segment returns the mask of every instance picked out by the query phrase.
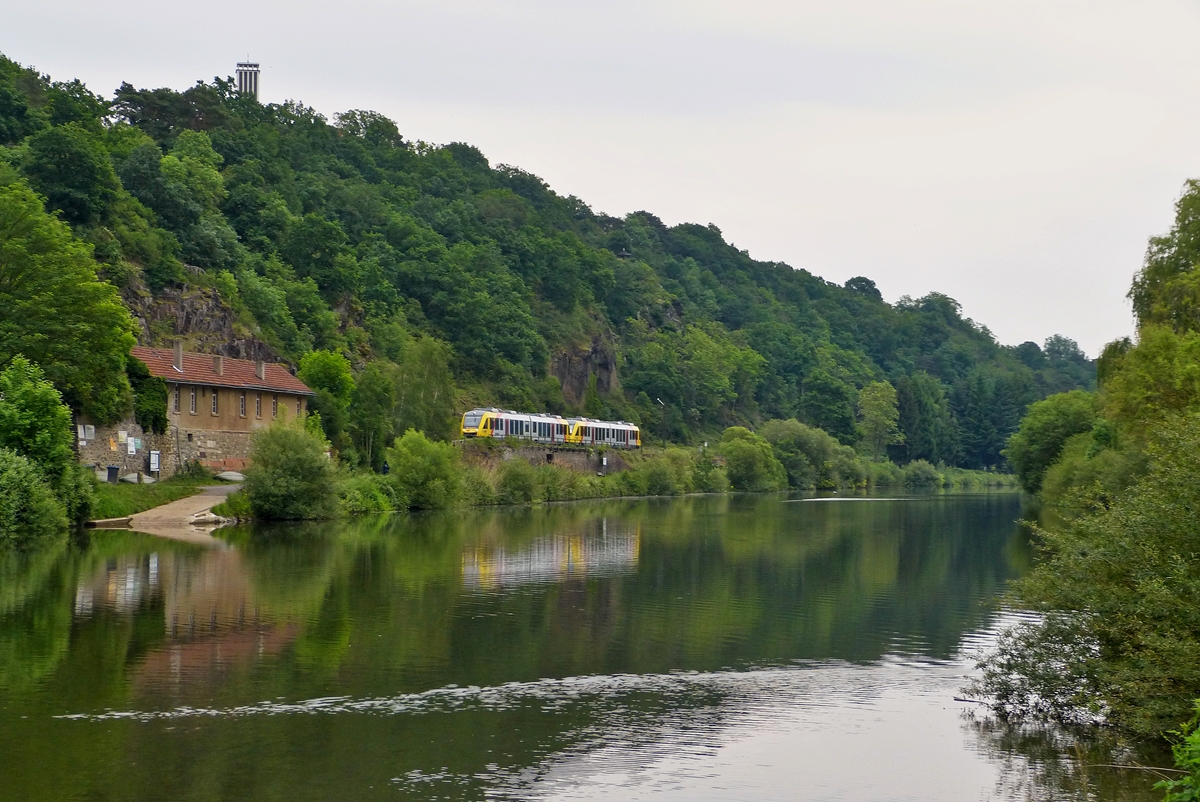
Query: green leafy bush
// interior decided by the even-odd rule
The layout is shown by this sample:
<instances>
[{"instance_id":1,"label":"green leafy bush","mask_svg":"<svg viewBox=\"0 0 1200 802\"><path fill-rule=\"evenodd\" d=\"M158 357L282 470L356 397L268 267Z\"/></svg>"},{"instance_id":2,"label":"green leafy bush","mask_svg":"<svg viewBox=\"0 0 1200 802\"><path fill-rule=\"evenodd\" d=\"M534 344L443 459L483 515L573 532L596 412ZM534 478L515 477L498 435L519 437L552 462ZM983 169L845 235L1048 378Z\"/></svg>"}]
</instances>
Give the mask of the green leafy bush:
<instances>
[{"instance_id":1,"label":"green leafy bush","mask_svg":"<svg viewBox=\"0 0 1200 802\"><path fill-rule=\"evenodd\" d=\"M865 464L869 485L877 487L898 487L906 483L906 470L889 461L872 461Z\"/></svg>"},{"instance_id":2,"label":"green leafy bush","mask_svg":"<svg viewBox=\"0 0 1200 802\"><path fill-rule=\"evenodd\" d=\"M502 504L522 504L532 502L537 494L539 477L535 469L525 459L515 457L505 461L500 467L496 490L497 501Z\"/></svg>"},{"instance_id":3,"label":"green leafy bush","mask_svg":"<svg viewBox=\"0 0 1200 802\"><path fill-rule=\"evenodd\" d=\"M328 444L305 429L301 422L277 423L254 434L251 447L252 467L246 471L245 489L254 517L267 520L314 519L330 517L337 512L336 473L333 463L327 455Z\"/></svg>"},{"instance_id":4,"label":"green leafy bush","mask_svg":"<svg viewBox=\"0 0 1200 802\"><path fill-rule=\"evenodd\" d=\"M675 477L670 465L665 459L651 460L643 469L646 482L646 493L650 495L673 495L678 492Z\"/></svg>"},{"instance_id":5,"label":"green leafy bush","mask_svg":"<svg viewBox=\"0 0 1200 802\"><path fill-rule=\"evenodd\" d=\"M1200 699L1194 703L1194 716L1181 730L1171 733L1173 737L1172 751L1176 767L1184 773L1179 777L1162 781L1154 787L1165 791L1164 802L1197 802L1200 798L1200 725Z\"/></svg>"},{"instance_id":6,"label":"green leafy bush","mask_svg":"<svg viewBox=\"0 0 1200 802\"><path fill-rule=\"evenodd\" d=\"M907 486L925 488L941 487L943 483L943 478L937 468L925 460L914 460L903 467L903 483Z\"/></svg>"},{"instance_id":7,"label":"green leafy bush","mask_svg":"<svg viewBox=\"0 0 1200 802\"><path fill-rule=\"evenodd\" d=\"M347 471L337 479L337 492L343 512L351 514L376 513L407 509L407 502L400 494L398 486L385 477L367 471L353 472Z\"/></svg>"},{"instance_id":8,"label":"green leafy bush","mask_svg":"<svg viewBox=\"0 0 1200 802\"><path fill-rule=\"evenodd\" d=\"M247 520L253 517L253 511L248 496L242 489L228 495L225 500L212 508L212 512L216 515L227 518L232 518L240 520Z\"/></svg>"},{"instance_id":9,"label":"green leafy bush","mask_svg":"<svg viewBox=\"0 0 1200 802\"><path fill-rule=\"evenodd\" d=\"M475 465L466 465L462 471L462 499L464 504L468 506L488 506L498 503L497 494L487 471ZM547 500L560 500L551 498Z\"/></svg>"},{"instance_id":10,"label":"green leafy bush","mask_svg":"<svg viewBox=\"0 0 1200 802\"><path fill-rule=\"evenodd\" d=\"M771 445L763 438L742 427L731 427L725 431L719 448L726 461L726 472L733 489L739 491L766 491L781 490L787 488L787 477L784 467L774 455Z\"/></svg>"},{"instance_id":11,"label":"green leafy bush","mask_svg":"<svg viewBox=\"0 0 1200 802\"><path fill-rule=\"evenodd\" d=\"M863 485L867 480L867 469L852 448L843 445L835 438L823 430L790 419L766 421L760 429L760 434L771 444L778 459L785 466L788 484L795 489L814 489L829 490Z\"/></svg>"},{"instance_id":12,"label":"green leafy bush","mask_svg":"<svg viewBox=\"0 0 1200 802\"><path fill-rule=\"evenodd\" d=\"M1027 492L1035 493L1040 490L1047 470L1059 457L1068 439L1075 435L1092 430L1097 418L1095 395L1081 390L1054 395L1031 405L1018 430L1009 440L1004 454L1013 467Z\"/></svg>"},{"instance_id":13,"label":"green leafy bush","mask_svg":"<svg viewBox=\"0 0 1200 802\"><path fill-rule=\"evenodd\" d=\"M413 509L438 509L452 505L461 499L462 479L457 451L452 445L429 440L423 433L410 429L401 437L396 440L393 448L388 450L387 457L391 468L390 479Z\"/></svg>"},{"instance_id":14,"label":"green leafy bush","mask_svg":"<svg viewBox=\"0 0 1200 802\"><path fill-rule=\"evenodd\" d=\"M18 355L0 375L0 448L7 448L26 457L40 470L47 485L61 500L71 525L80 526L88 519L95 500L92 475L77 464L72 446L74 437L70 410L62 401L59 391L47 380L39 367Z\"/></svg>"},{"instance_id":15,"label":"green leafy bush","mask_svg":"<svg viewBox=\"0 0 1200 802\"><path fill-rule=\"evenodd\" d=\"M26 457L43 470L47 479L54 483L74 462L72 420L69 408L64 404L60 393L45 377L41 368L18 354L0 374L0 447L9 449Z\"/></svg>"},{"instance_id":16,"label":"green leafy bush","mask_svg":"<svg viewBox=\"0 0 1200 802\"><path fill-rule=\"evenodd\" d=\"M56 497L44 479L42 473L31 461L9 449L0 448L0 546L21 546L65 532L67 525L67 516L63 505Z\"/></svg>"},{"instance_id":17,"label":"green leafy bush","mask_svg":"<svg viewBox=\"0 0 1200 802\"><path fill-rule=\"evenodd\" d=\"M718 465L706 448L700 450L696 455L694 464L692 468L692 491L702 493L723 493L729 489L729 483L724 469Z\"/></svg>"}]
</instances>

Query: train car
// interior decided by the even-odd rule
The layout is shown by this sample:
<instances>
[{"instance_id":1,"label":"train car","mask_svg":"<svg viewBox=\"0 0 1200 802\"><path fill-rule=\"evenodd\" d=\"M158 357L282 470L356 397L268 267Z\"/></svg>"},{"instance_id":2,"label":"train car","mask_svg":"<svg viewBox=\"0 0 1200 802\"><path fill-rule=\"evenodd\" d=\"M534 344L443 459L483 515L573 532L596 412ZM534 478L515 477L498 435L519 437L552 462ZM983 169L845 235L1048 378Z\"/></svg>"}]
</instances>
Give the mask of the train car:
<instances>
[{"instance_id":1,"label":"train car","mask_svg":"<svg viewBox=\"0 0 1200 802\"><path fill-rule=\"evenodd\" d=\"M592 446L601 445L616 448L639 448L641 444L640 439L640 427L624 421L605 421L581 417L567 419L570 426L568 442Z\"/></svg>"},{"instance_id":2,"label":"train car","mask_svg":"<svg viewBox=\"0 0 1200 802\"><path fill-rule=\"evenodd\" d=\"M463 438L487 437L530 441L549 445L567 443L569 427L568 420L556 415L539 413L532 414L494 408L478 408L464 413L461 428Z\"/></svg>"},{"instance_id":3,"label":"train car","mask_svg":"<svg viewBox=\"0 0 1200 802\"><path fill-rule=\"evenodd\" d=\"M603 421L586 418L568 418L546 413L525 413L494 408L476 408L464 413L461 425L462 438L486 437L527 441L549 445L570 443L593 446L603 445L615 448L640 448L640 430L636 425L621 421Z\"/></svg>"}]
</instances>

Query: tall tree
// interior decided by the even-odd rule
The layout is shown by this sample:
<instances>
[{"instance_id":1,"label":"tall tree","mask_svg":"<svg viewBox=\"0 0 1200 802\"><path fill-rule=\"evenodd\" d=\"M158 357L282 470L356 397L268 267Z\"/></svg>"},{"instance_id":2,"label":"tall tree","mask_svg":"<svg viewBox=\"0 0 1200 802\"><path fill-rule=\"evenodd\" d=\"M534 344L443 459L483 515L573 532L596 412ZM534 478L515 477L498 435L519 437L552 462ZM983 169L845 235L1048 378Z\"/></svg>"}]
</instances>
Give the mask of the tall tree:
<instances>
[{"instance_id":1,"label":"tall tree","mask_svg":"<svg viewBox=\"0 0 1200 802\"><path fill-rule=\"evenodd\" d=\"M69 227L45 212L41 199L26 185L19 182L0 187L0 363L6 363L19 353L39 364L70 405L103 422L117 419L130 408L130 388L124 372L126 358L134 342L135 324L112 285L97 278L96 267L88 245L72 237Z\"/></svg>"},{"instance_id":2,"label":"tall tree","mask_svg":"<svg viewBox=\"0 0 1200 802\"><path fill-rule=\"evenodd\" d=\"M863 441L875 459L884 459L887 454L887 446L904 442L904 436L898 427L899 413L896 389L888 382L871 382L859 391L859 428Z\"/></svg>"},{"instance_id":3,"label":"tall tree","mask_svg":"<svg viewBox=\"0 0 1200 802\"><path fill-rule=\"evenodd\" d=\"M98 136L75 123L45 129L28 140L28 154L22 167L36 188L45 195L49 208L61 211L64 219L77 226L96 223L114 199L120 186L108 156Z\"/></svg>"},{"instance_id":4,"label":"tall tree","mask_svg":"<svg viewBox=\"0 0 1200 802\"><path fill-rule=\"evenodd\" d=\"M396 400L395 387L380 362L371 362L360 373L355 381L350 407L350 425L353 432L360 457L365 465L374 468L382 461L381 445L386 445L390 438L393 408Z\"/></svg>"}]
</instances>

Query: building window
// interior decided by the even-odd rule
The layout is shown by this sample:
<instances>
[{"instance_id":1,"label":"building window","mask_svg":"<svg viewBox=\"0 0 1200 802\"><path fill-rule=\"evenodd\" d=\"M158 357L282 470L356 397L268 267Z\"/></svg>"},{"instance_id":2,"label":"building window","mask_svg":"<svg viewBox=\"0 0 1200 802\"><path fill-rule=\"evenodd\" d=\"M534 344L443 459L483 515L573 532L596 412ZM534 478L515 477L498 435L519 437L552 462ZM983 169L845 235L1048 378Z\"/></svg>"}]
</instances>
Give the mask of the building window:
<instances>
[{"instance_id":1,"label":"building window","mask_svg":"<svg viewBox=\"0 0 1200 802\"><path fill-rule=\"evenodd\" d=\"M246 417L246 395L245 391L240 392L239 405L239 413L240 417Z\"/></svg>"},{"instance_id":2,"label":"building window","mask_svg":"<svg viewBox=\"0 0 1200 802\"><path fill-rule=\"evenodd\" d=\"M218 392L215 388L212 390L211 405L211 412L214 416L218 414Z\"/></svg>"},{"instance_id":3,"label":"building window","mask_svg":"<svg viewBox=\"0 0 1200 802\"><path fill-rule=\"evenodd\" d=\"M261 393L256 393L255 402L255 414L256 418L262 418L262 402Z\"/></svg>"},{"instance_id":4,"label":"building window","mask_svg":"<svg viewBox=\"0 0 1200 802\"><path fill-rule=\"evenodd\" d=\"M302 402L300 398L297 398L296 403L296 414L298 418L302 413Z\"/></svg>"},{"instance_id":5,"label":"building window","mask_svg":"<svg viewBox=\"0 0 1200 802\"><path fill-rule=\"evenodd\" d=\"M278 413L278 396L273 394L272 399L272 416L273 418L277 417Z\"/></svg>"},{"instance_id":6,"label":"building window","mask_svg":"<svg viewBox=\"0 0 1200 802\"><path fill-rule=\"evenodd\" d=\"M196 414L197 410L197 391L194 386L190 388L190 414Z\"/></svg>"},{"instance_id":7,"label":"building window","mask_svg":"<svg viewBox=\"0 0 1200 802\"><path fill-rule=\"evenodd\" d=\"M181 393L179 385L174 385L173 392L173 412L178 413L180 410L180 393Z\"/></svg>"}]
</instances>

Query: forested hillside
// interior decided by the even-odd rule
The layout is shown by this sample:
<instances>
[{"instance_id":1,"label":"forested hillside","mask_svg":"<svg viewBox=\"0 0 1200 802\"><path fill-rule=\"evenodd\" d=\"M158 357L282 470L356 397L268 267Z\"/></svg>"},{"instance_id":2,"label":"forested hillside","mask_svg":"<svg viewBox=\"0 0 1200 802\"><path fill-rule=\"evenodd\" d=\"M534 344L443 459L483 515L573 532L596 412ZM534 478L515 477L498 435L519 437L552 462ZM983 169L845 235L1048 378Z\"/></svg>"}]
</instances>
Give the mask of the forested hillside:
<instances>
[{"instance_id":1,"label":"forested hillside","mask_svg":"<svg viewBox=\"0 0 1200 802\"><path fill-rule=\"evenodd\" d=\"M0 218L45 230L46 245L31 250L18 225L0 229L0 313L0 366L18 352L41 364L72 404L103 420L127 413L132 395L119 363L133 339L160 345L181 334L193 347L289 360L316 390L326 433L349 460L372 461L370 446L411 427L450 437L454 412L472 404L586 413L638 421L650 439L696 442L732 425L792 418L821 427L849 445L858 442L858 389L887 380L896 388L903 443L889 446L894 458L972 467L1003 466L1001 450L1030 403L1052 393L1094 386L1094 366L1069 338L1002 347L985 327L963 317L957 302L939 293L888 305L867 277L836 285L784 264L758 261L729 244L715 225L666 225L648 211L610 218L514 166L495 165L466 143L437 146L404 138L393 122L373 112L349 111L330 120L296 102L269 106L236 95L228 81L202 82L182 92L121 86L110 101L77 82L56 82L0 56ZM115 286L131 314L108 325L113 336L86 344L78 327L49 343L20 318L36 305L22 294L22 265L79 261L78 239L92 245L99 277ZM49 318L87 313L88 304L109 304L100 294L50 303ZM67 241L30 209L31 188L71 230Z\"/></svg>"}]
</instances>

